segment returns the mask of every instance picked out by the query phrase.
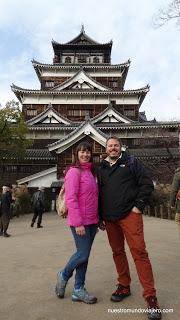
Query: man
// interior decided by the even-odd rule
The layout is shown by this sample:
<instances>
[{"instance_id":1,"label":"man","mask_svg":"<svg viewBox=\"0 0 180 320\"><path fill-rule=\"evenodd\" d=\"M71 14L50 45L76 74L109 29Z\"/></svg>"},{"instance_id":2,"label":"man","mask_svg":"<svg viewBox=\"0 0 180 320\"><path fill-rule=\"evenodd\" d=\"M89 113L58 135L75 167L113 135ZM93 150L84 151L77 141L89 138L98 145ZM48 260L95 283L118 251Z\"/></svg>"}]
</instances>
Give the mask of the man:
<instances>
[{"instance_id":1,"label":"man","mask_svg":"<svg viewBox=\"0 0 180 320\"><path fill-rule=\"evenodd\" d=\"M142 212L149 196L154 189L152 181L140 162L133 156L127 155L127 152L121 152L121 141L116 137L111 137L107 139L106 148L107 158L101 162L98 176L100 192L100 217L101 221L100 226L101 229L106 229L118 275L118 281L117 290L111 295L111 301L118 302L131 294L130 289L130 284L131 280L128 262L124 246L124 240L126 239L135 263L140 282L144 290L143 295L147 302L149 319L161 319L161 312L158 305L151 264L146 249L144 240L143 227Z\"/></svg>"},{"instance_id":2,"label":"man","mask_svg":"<svg viewBox=\"0 0 180 320\"><path fill-rule=\"evenodd\" d=\"M176 209L175 220L178 225L180 225L180 167L176 169L173 180L171 188L170 199L170 203L171 207Z\"/></svg>"},{"instance_id":3,"label":"man","mask_svg":"<svg viewBox=\"0 0 180 320\"><path fill-rule=\"evenodd\" d=\"M11 236L7 232L11 216L11 211L12 195L11 191L12 187L8 185L2 187L1 205L0 214L0 236L9 237Z\"/></svg>"},{"instance_id":4,"label":"man","mask_svg":"<svg viewBox=\"0 0 180 320\"><path fill-rule=\"evenodd\" d=\"M35 222L38 216L37 224L37 228L42 228L43 226L41 225L42 219L42 215L44 211L45 207L44 189L44 187L39 187L37 191L33 194L32 200L31 200L34 212L33 219L32 217L31 227L33 227Z\"/></svg>"}]
</instances>

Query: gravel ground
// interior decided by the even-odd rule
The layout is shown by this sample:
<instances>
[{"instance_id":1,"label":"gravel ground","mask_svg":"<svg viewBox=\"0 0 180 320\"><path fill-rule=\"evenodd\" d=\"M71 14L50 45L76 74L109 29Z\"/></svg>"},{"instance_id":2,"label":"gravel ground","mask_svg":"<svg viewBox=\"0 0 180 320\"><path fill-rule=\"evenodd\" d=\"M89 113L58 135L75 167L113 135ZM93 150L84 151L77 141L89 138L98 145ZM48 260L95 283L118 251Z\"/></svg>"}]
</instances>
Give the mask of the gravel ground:
<instances>
[{"instance_id":1,"label":"gravel ground","mask_svg":"<svg viewBox=\"0 0 180 320\"><path fill-rule=\"evenodd\" d=\"M114 319L143 320L147 319L147 315L139 312L132 312L136 309L140 310L146 307L145 301L142 297L142 290L138 280L134 264L127 248L130 265L132 282L131 289L132 295L120 303L114 303L110 301L110 295L114 291L116 282L116 272L111 253L107 239L106 232L99 231L96 237L90 258L87 276L86 286L89 291L96 295L98 299L98 303L94 305L87 305L82 302L71 302L71 292L73 284L73 277L68 283L65 299L57 299L54 292L57 271L62 268L74 250L74 245L70 231L66 225L66 221L59 218L55 213L46 213L43 217L43 224L44 228L40 229L30 227L30 223L32 216L28 215L12 219L10 225L8 232L12 235L8 238L0 237L0 250L1 254L0 263L0 320L85 320L95 320L99 319L108 320ZM173 309L173 312L163 312L163 319L180 320L180 278L179 274L180 268L180 252L179 248L180 238L180 230L174 222L146 216L144 218L145 237L148 250L153 267L160 306L166 309Z\"/></svg>"}]
</instances>

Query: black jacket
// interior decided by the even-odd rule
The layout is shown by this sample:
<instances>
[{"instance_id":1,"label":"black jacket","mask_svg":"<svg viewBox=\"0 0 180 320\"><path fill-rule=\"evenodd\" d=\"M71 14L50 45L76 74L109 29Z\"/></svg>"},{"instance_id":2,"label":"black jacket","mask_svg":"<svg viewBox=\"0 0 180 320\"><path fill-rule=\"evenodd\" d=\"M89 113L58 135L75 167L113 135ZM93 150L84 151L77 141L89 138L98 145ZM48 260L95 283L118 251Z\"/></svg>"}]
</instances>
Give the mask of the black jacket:
<instances>
[{"instance_id":1,"label":"black jacket","mask_svg":"<svg viewBox=\"0 0 180 320\"><path fill-rule=\"evenodd\" d=\"M128 156L126 152L123 152L121 158L112 166L110 166L109 162L104 159L101 163L98 171L99 193L99 207L100 219L103 220L113 221L124 218L131 210L135 206L142 212L145 206L150 195L154 188L153 183L149 175L145 169L142 165L140 161L135 158L134 159L133 163L129 164L128 160Z\"/></svg>"},{"instance_id":2,"label":"black jacket","mask_svg":"<svg viewBox=\"0 0 180 320\"><path fill-rule=\"evenodd\" d=\"M6 192L2 194L1 199L1 213L4 214L10 215L11 211L10 206L11 208L12 199L12 195L10 191L6 191Z\"/></svg>"},{"instance_id":3,"label":"black jacket","mask_svg":"<svg viewBox=\"0 0 180 320\"><path fill-rule=\"evenodd\" d=\"M45 207L45 201L44 192L43 192L39 190L34 193L32 198L31 201L33 208L34 209L41 211L43 211Z\"/></svg>"}]
</instances>

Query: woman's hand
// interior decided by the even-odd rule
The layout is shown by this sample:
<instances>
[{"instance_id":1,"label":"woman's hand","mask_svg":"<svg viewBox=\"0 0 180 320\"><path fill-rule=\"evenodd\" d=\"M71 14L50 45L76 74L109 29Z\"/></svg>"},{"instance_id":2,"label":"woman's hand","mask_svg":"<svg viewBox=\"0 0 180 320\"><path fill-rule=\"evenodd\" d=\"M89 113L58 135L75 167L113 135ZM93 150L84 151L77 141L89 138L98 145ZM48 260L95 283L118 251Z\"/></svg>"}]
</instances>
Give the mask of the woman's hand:
<instances>
[{"instance_id":1,"label":"woman's hand","mask_svg":"<svg viewBox=\"0 0 180 320\"><path fill-rule=\"evenodd\" d=\"M85 234L85 228L82 224L82 226L75 227L76 233L77 234L80 236L86 235Z\"/></svg>"}]
</instances>

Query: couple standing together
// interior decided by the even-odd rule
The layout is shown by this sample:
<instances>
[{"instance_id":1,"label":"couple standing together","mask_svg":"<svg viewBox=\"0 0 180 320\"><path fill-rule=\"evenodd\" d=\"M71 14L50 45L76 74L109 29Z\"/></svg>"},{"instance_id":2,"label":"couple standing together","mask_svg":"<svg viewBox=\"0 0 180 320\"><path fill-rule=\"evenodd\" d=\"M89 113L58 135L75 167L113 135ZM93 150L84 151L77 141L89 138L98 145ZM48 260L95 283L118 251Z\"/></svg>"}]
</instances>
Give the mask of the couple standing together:
<instances>
[{"instance_id":1,"label":"couple standing together","mask_svg":"<svg viewBox=\"0 0 180 320\"><path fill-rule=\"evenodd\" d=\"M157 301L153 275L151 264L149 259L144 240L142 213L148 198L153 190L153 184L148 174L140 162L135 158L121 151L121 141L116 137L107 138L106 147L107 158L101 162L97 174L98 186L96 180L96 176L92 161L92 150L89 142L81 142L76 149L75 162L66 172L65 177L65 200L68 210L68 224L71 230L77 250L71 257L63 270L59 271L57 275L56 293L59 298L64 298L66 286L75 269L76 270L74 287L72 293L72 300L92 304L97 302L97 298L86 291L85 284L85 280L89 257L91 249L98 227L102 230L106 230L113 255L114 262L118 273L118 280L117 289L111 294L111 300L118 303L131 294L130 287L131 280L129 267L125 249L125 238L130 249L136 268L140 282L143 288L143 296L147 302L148 314L148 319L161 319L161 313Z\"/></svg>"}]
</instances>

